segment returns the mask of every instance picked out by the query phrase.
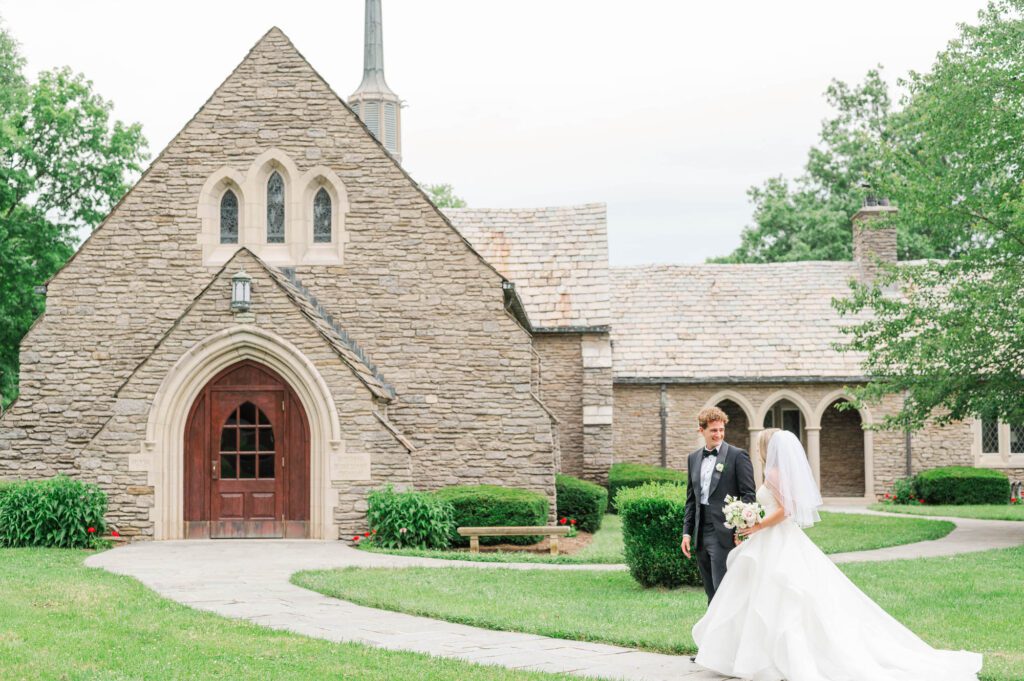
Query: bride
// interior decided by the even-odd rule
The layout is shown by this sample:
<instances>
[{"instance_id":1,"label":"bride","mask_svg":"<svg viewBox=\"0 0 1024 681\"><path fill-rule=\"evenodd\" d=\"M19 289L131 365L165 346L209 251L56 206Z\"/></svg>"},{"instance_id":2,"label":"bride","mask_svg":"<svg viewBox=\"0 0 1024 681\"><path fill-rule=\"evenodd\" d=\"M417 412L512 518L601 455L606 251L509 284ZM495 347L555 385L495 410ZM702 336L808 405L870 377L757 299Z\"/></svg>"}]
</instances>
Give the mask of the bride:
<instances>
[{"instance_id":1,"label":"bride","mask_svg":"<svg viewBox=\"0 0 1024 681\"><path fill-rule=\"evenodd\" d=\"M699 651L695 662L722 674L757 681L974 681L983 663L981 655L972 652L934 650L860 591L800 529L820 520L816 508L823 504L799 439L789 432L771 428L762 433L756 448L765 472L765 483L757 491L757 499L767 513L760 524L738 533L749 538L728 555L728 570L705 616L691 630Z\"/></svg>"}]
</instances>

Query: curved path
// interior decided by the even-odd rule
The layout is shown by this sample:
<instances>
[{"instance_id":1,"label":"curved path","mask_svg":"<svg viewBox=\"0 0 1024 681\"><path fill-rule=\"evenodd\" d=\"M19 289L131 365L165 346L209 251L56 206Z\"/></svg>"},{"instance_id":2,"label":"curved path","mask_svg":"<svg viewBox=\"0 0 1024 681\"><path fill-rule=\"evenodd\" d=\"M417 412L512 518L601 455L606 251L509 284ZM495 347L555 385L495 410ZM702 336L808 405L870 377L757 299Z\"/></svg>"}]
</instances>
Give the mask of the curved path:
<instances>
[{"instance_id":1,"label":"curved path","mask_svg":"<svg viewBox=\"0 0 1024 681\"><path fill-rule=\"evenodd\" d=\"M622 565L562 565L527 563L506 564L414 558L364 552L341 543L305 540L210 540L136 543L89 557L85 564L134 577L163 596L201 610L332 641L351 641L390 649L409 650L474 662L540 671L571 673L606 679L720 681L725 678L696 666L688 657L644 652L617 646L555 639L538 635L489 630L360 606L300 588L289 583L290 575L301 570L347 567L440 567L566 570L622 570ZM886 549L832 556L838 562L911 558L952 554L1024 544L1024 522L990 521L948 518L959 526L946 538ZM875 514L864 509L835 507L827 510Z\"/></svg>"}]
</instances>

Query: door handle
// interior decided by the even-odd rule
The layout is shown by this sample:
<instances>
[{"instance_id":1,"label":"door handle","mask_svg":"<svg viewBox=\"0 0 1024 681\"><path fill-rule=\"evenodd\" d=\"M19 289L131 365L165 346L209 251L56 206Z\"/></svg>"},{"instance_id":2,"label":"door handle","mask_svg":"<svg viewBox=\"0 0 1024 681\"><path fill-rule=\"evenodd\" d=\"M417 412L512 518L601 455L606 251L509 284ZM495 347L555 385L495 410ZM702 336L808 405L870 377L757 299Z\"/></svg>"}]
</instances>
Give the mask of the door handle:
<instances>
[{"instance_id":1,"label":"door handle","mask_svg":"<svg viewBox=\"0 0 1024 681\"><path fill-rule=\"evenodd\" d=\"M212 468L211 471L211 479L216 480L218 479L217 472L217 463L214 459L211 463Z\"/></svg>"}]
</instances>

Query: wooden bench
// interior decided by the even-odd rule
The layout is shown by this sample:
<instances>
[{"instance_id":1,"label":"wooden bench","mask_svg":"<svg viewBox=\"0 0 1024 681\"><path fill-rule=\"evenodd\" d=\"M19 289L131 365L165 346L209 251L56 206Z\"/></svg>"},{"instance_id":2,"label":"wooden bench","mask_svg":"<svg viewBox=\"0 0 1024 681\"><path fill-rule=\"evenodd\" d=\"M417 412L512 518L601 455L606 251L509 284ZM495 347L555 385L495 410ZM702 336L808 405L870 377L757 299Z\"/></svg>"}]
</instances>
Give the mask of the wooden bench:
<instances>
[{"instance_id":1,"label":"wooden bench","mask_svg":"<svg viewBox=\"0 0 1024 681\"><path fill-rule=\"evenodd\" d=\"M551 555L558 555L558 537L567 535L570 531L570 527L562 526L521 526L517 527L458 527L457 531L460 536L469 537L470 541L470 553L479 553L479 537L484 536L520 536L543 535L549 537Z\"/></svg>"}]
</instances>

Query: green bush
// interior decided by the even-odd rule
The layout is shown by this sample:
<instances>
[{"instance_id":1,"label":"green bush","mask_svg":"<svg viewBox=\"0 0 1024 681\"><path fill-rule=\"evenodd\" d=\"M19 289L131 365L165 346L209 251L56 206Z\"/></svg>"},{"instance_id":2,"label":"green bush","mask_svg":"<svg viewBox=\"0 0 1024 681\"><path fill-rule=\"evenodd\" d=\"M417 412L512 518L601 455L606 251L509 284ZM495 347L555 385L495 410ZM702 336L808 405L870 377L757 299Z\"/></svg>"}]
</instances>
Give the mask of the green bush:
<instances>
[{"instance_id":1,"label":"green bush","mask_svg":"<svg viewBox=\"0 0 1024 681\"><path fill-rule=\"evenodd\" d=\"M996 470L956 466L924 470L915 477L915 487L927 504L969 505L974 504L1008 504L1010 497L1010 485L1008 477L1003 473Z\"/></svg>"},{"instance_id":2,"label":"green bush","mask_svg":"<svg viewBox=\"0 0 1024 681\"><path fill-rule=\"evenodd\" d=\"M640 486L650 482L680 483L685 485L687 481L687 476L685 472L656 466L633 463L614 463L609 472L609 481L608 490L610 501L610 508L611 512L617 512L616 494L622 489Z\"/></svg>"},{"instance_id":3,"label":"green bush","mask_svg":"<svg viewBox=\"0 0 1024 681\"><path fill-rule=\"evenodd\" d=\"M625 560L632 577L645 587L662 586L672 588L685 585L698 586L702 584L695 557L688 560L680 550L684 524L686 492L684 486L670 483L648 483L641 486L620 490L616 499L622 521Z\"/></svg>"},{"instance_id":4,"label":"green bush","mask_svg":"<svg viewBox=\"0 0 1024 681\"><path fill-rule=\"evenodd\" d=\"M456 486L444 488L434 493L440 498L452 504L454 508L456 526L475 527L518 526L542 526L547 524L549 506L546 496L528 490L486 485L473 486ZM528 545L543 540L542 536L523 537L481 537L479 543L491 545L501 543ZM459 546L468 546L468 538L461 537L453 532L452 543Z\"/></svg>"},{"instance_id":5,"label":"green bush","mask_svg":"<svg viewBox=\"0 0 1024 681\"><path fill-rule=\"evenodd\" d=\"M101 536L106 533L107 496L97 485L85 483L61 475L52 479L9 483L0 487L0 547L94 548L99 545Z\"/></svg>"},{"instance_id":6,"label":"green bush","mask_svg":"<svg viewBox=\"0 0 1024 681\"><path fill-rule=\"evenodd\" d=\"M886 498L886 502L898 504L908 504L917 503L920 497L917 491L915 478L901 478L894 481L892 493Z\"/></svg>"},{"instance_id":7,"label":"green bush","mask_svg":"<svg viewBox=\"0 0 1024 681\"><path fill-rule=\"evenodd\" d=\"M367 517L374 544L386 548L406 548L439 549L449 548L455 525L453 505L425 492L396 492L390 485L371 492L368 496L368 506Z\"/></svg>"},{"instance_id":8,"label":"green bush","mask_svg":"<svg viewBox=\"0 0 1024 681\"><path fill-rule=\"evenodd\" d=\"M592 533L599 529L608 505L608 491L602 486L567 475L556 474L557 514L559 518L571 518L577 521L576 527L580 530Z\"/></svg>"}]
</instances>

